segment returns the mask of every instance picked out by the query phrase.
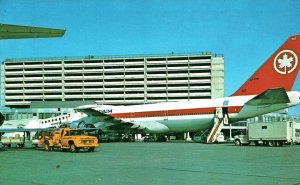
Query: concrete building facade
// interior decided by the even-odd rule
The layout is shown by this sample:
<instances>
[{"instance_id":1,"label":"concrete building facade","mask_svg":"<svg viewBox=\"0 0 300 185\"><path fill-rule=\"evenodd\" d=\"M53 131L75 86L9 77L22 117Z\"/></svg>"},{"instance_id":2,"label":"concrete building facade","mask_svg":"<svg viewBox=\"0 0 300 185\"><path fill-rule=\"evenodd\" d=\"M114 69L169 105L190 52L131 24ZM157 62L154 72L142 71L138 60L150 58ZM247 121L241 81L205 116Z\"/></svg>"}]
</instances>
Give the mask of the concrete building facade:
<instances>
[{"instance_id":1,"label":"concrete building facade","mask_svg":"<svg viewBox=\"0 0 300 185\"><path fill-rule=\"evenodd\" d=\"M210 53L190 53L186 54L157 55L149 56L120 56L98 57L91 56L83 57L42 58L20 59L8 59L1 64L1 102L2 106L14 108L70 108L82 104L90 103L95 101L100 104L120 105L141 104L169 101L187 100L209 98L216 98L224 96L224 58Z\"/></svg>"}]
</instances>

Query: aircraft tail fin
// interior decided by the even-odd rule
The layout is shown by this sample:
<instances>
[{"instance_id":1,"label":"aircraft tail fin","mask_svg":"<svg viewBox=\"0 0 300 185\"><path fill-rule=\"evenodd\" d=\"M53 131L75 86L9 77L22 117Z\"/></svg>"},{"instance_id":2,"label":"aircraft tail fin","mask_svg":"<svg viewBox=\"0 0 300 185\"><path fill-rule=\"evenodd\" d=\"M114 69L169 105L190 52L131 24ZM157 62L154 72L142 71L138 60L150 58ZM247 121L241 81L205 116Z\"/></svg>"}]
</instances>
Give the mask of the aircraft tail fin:
<instances>
[{"instance_id":1,"label":"aircraft tail fin","mask_svg":"<svg viewBox=\"0 0 300 185\"><path fill-rule=\"evenodd\" d=\"M254 95L260 94L261 93L268 89L279 88L283 88L287 91L291 91L291 89L297 76L298 70L299 72L300 63L299 59L300 55L300 35L296 35L291 37L273 54L271 56L251 77L233 94L230 96Z\"/></svg>"}]
</instances>

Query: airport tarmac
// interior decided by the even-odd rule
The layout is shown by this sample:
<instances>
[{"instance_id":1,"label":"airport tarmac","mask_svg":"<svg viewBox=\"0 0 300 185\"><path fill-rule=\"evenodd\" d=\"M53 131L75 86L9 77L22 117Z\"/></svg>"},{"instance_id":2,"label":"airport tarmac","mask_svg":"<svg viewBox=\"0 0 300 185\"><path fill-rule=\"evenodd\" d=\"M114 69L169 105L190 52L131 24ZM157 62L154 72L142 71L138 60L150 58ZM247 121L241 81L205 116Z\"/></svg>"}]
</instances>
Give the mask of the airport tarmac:
<instances>
[{"instance_id":1,"label":"airport tarmac","mask_svg":"<svg viewBox=\"0 0 300 185\"><path fill-rule=\"evenodd\" d=\"M262 184L276 184L293 185L300 184L300 146L269 147L243 146L235 146L232 144L220 144L178 143L150 143L136 142L134 143L102 143L101 147L90 153L86 152L73 153L56 151L49 152L29 148L21 149L12 148L0 152L0 184L11 185L28 185L34 184L39 185L62 184L66 185L71 184L73 185L78 184L86 185L90 184L113 185L170 185L231 184L253 184L257 185Z\"/></svg>"}]
</instances>

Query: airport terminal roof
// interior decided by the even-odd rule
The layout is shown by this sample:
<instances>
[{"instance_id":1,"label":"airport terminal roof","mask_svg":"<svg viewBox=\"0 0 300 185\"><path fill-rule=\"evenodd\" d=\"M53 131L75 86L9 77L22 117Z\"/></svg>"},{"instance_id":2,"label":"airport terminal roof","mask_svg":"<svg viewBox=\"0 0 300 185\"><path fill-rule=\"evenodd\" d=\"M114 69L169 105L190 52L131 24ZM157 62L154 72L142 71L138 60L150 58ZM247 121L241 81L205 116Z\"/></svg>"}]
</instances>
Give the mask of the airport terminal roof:
<instances>
[{"instance_id":1,"label":"airport terminal roof","mask_svg":"<svg viewBox=\"0 0 300 185\"><path fill-rule=\"evenodd\" d=\"M195 56L208 56L219 57L223 57L223 55L221 54L214 54L210 52L206 51L208 52L191 52L177 53L171 52L171 53L151 54L142 54L122 55L107 55L99 56L95 55L81 56L70 56L50 57L45 57L25 58L13 58L7 59L3 62L11 62L24 61L28 62L45 61L55 61L60 60L58 61L65 60L101 60L118 59L122 59L126 58L127 59L142 58L169 57L179 57L190 56L188 57Z\"/></svg>"}]
</instances>

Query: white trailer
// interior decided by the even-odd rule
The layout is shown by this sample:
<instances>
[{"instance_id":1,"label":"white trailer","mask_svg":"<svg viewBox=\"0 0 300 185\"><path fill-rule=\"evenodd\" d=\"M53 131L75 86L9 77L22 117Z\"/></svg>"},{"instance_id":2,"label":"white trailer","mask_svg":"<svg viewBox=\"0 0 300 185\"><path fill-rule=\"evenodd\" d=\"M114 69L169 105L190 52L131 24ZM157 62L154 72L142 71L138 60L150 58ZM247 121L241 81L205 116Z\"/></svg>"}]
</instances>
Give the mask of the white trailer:
<instances>
[{"instance_id":1,"label":"white trailer","mask_svg":"<svg viewBox=\"0 0 300 185\"><path fill-rule=\"evenodd\" d=\"M19 147L24 147L25 145L25 134L17 132L18 133L13 133L16 135L12 136L2 136L0 142L1 140L1 143L3 147L7 147L9 148L14 145L18 146ZM23 134L23 136L20 135Z\"/></svg>"},{"instance_id":2,"label":"white trailer","mask_svg":"<svg viewBox=\"0 0 300 185\"><path fill-rule=\"evenodd\" d=\"M19 147L23 147L25 146L25 142L24 137L2 137L1 139L1 143L3 147L7 147L9 148L13 145L15 145Z\"/></svg>"},{"instance_id":3,"label":"white trailer","mask_svg":"<svg viewBox=\"0 0 300 185\"><path fill-rule=\"evenodd\" d=\"M235 145L249 145L252 141L256 145L260 145L260 144L272 146L281 146L286 142L293 142L294 136L294 128L293 126L294 122L290 121L284 121L282 122L267 122L249 123L248 125L247 134L245 135L241 135L235 136Z\"/></svg>"}]
</instances>

